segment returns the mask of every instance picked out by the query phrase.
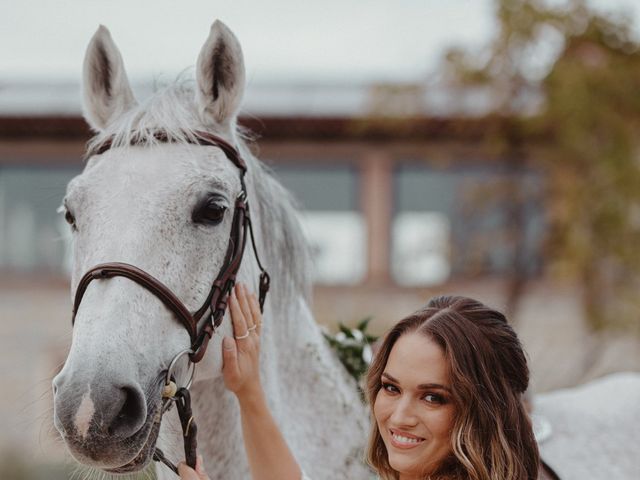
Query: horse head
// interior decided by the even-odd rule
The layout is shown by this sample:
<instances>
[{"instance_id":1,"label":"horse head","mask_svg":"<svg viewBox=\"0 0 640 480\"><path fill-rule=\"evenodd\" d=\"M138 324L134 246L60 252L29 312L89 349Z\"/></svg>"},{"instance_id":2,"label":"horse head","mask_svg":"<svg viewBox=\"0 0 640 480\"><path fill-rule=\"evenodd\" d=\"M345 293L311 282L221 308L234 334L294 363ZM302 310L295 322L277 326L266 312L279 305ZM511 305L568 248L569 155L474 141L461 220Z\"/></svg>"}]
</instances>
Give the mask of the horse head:
<instances>
[{"instance_id":1,"label":"horse head","mask_svg":"<svg viewBox=\"0 0 640 480\"><path fill-rule=\"evenodd\" d=\"M199 309L209 294L211 285L226 259L236 199L242 190L240 171L219 147L194 143L195 132L210 132L236 145L236 122L245 84L244 62L240 45L231 31L221 22L215 22L197 60L195 89L178 83L140 106L134 98L120 54L107 29L101 26L90 42L84 62L83 86L85 118L97 133L89 148L88 160L83 172L69 183L64 201L65 216L73 233L72 295L84 273L98 264L117 261L132 264L163 282L191 312ZM54 422L72 455L83 464L118 473L140 470L150 461L154 451L162 415L163 373L177 353L189 348L192 339L169 308L146 289L127 278L117 277L88 284L75 316L71 347L62 371L54 378ZM204 369L213 374L220 371L220 335L213 336ZM255 276L255 262L244 261L239 276L249 278ZM186 359L182 359L177 376L186 376ZM220 328L224 334L231 334L229 322L223 322ZM163 131L164 139L159 142L158 131Z\"/></svg>"}]
</instances>

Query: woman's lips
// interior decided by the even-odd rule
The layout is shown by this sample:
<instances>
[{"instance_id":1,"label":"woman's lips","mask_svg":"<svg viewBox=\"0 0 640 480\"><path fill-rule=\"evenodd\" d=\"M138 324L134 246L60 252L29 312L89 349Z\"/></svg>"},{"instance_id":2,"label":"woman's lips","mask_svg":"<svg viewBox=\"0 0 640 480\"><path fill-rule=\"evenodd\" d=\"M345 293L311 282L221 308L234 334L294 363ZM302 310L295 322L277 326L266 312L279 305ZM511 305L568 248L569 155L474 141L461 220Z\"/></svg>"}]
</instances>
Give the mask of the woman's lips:
<instances>
[{"instance_id":1,"label":"woman's lips","mask_svg":"<svg viewBox=\"0 0 640 480\"><path fill-rule=\"evenodd\" d=\"M419 445L425 441L425 439L409 433L393 429L389 430L391 442L394 447L402 449L410 449L415 447Z\"/></svg>"}]
</instances>

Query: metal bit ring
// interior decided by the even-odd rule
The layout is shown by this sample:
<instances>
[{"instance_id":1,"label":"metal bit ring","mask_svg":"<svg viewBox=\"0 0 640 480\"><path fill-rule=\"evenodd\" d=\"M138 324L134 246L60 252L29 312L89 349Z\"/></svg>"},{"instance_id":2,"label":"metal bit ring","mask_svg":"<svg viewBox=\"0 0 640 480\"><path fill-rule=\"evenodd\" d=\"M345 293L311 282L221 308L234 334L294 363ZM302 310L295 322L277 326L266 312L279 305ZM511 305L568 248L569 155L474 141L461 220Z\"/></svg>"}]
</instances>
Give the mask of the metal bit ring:
<instances>
[{"instance_id":1,"label":"metal bit ring","mask_svg":"<svg viewBox=\"0 0 640 480\"><path fill-rule=\"evenodd\" d=\"M177 363L180 358L186 355L190 355L194 353L192 349L189 348L181 351L173 358L167 370L165 378L165 387L169 386L173 380L172 379L174 376L174 371ZM195 363L190 362L190 373L188 381L184 387L184 388L189 389L192 384L194 378L195 372Z\"/></svg>"}]
</instances>

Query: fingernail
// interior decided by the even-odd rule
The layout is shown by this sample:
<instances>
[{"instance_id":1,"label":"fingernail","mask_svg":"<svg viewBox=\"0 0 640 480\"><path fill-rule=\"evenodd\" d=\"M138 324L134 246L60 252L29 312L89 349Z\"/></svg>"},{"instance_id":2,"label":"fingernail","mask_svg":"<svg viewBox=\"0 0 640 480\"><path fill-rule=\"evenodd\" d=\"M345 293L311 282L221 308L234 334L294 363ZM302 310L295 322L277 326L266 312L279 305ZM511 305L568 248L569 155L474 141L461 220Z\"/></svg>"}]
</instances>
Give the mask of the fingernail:
<instances>
[{"instance_id":1,"label":"fingernail","mask_svg":"<svg viewBox=\"0 0 640 480\"><path fill-rule=\"evenodd\" d=\"M229 337L224 337L223 340L223 349L228 350L232 350L233 348L233 339L232 339Z\"/></svg>"}]
</instances>

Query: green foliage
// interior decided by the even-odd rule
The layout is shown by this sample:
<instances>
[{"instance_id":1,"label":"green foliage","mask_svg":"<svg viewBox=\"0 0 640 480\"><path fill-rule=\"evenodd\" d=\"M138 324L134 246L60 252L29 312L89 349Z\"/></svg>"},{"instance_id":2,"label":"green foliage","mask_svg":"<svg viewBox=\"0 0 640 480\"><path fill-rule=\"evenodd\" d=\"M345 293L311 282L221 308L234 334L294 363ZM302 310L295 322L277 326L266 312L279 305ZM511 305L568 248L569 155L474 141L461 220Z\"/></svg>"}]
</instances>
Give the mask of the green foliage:
<instances>
[{"instance_id":1,"label":"green foliage","mask_svg":"<svg viewBox=\"0 0 640 480\"><path fill-rule=\"evenodd\" d=\"M336 352L339 358L351 376L358 382L366 371L371 361L372 356L371 345L378 338L367 333L367 328L371 319L370 317L361 321L355 328L351 329L342 323L338 324L339 331L333 335L325 333L323 334L330 345Z\"/></svg>"},{"instance_id":2,"label":"green foliage","mask_svg":"<svg viewBox=\"0 0 640 480\"><path fill-rule=\"evenodd\" d=\"M489 141L507 157L517 162L526 156L546 172L547 187L544 193L549 229L547 256L554 272L570 276L580 284L586 313L593 328L624 328L640 332L640 297L637 293L640 286L640 179L640 46L632 36L632 26L624 15L604 15L591 10L584 0L574 0L561 7L551 7L541 0L495 0L498 34L483 53L452 50L445 59L445 71L451 83L462 88L483 87L494 100L494 111L505 119L489 137ZM545 68L533 68L531 60L541 51L549 50L549 38L557 48L557 54ZM533 98L539 98L535 109L529 108ZM540 149L540 137L545 139L544 148Z\"/></svg>"},{"instance_id":3,"label":"green foliage","mask_svg":"<svg viewBox=\"0 0 640 480\"><path fill-rule=\"evenodd\" d=\"M551 182L553 244L554 253L568 271L581 280L584 292L584 302L594 328L627 327L638 329L638 289L640 285L640 253L637 247L640 243L640 170L638 160L640 132L640 53L626 26L597 16L590 16L584 32L567 38L565 50L544 82L548 105L539 121L554 128L554 156L548 159Z\"/></svg>"}]
</instances>

